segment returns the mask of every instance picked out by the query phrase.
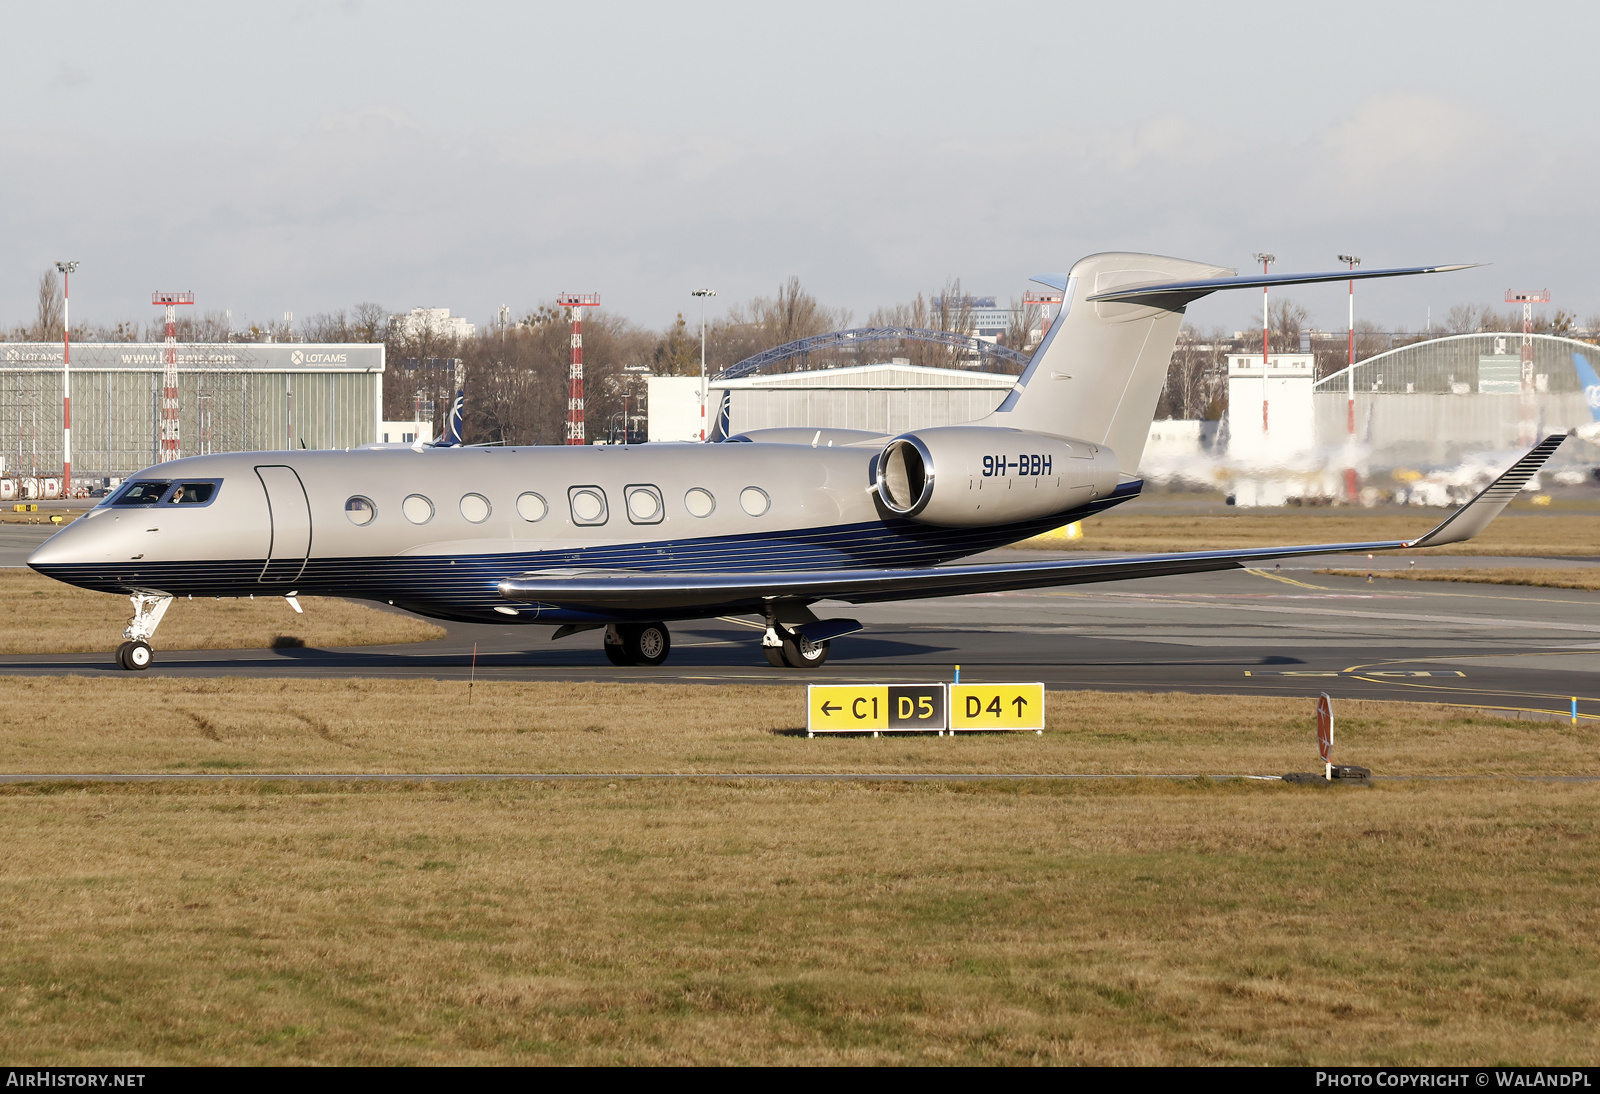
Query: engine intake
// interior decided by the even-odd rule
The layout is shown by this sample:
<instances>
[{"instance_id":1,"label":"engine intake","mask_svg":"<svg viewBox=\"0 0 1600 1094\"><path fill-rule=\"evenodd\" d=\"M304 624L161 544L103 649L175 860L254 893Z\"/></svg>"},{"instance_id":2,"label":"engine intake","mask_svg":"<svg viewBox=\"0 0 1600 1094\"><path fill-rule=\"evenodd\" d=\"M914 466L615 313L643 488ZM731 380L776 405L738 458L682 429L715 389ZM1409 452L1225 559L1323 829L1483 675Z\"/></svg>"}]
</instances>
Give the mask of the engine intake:
<instances>
[{"instance_id":1,"label":"engine intake","mask_svg":"<svg viewBox=\"0 0 1600 1094\"><path fill-rule=\"evenodd\" d=\"M898 436L886 445L877 462L876 491L884 507L899 517L942 526L990 525L1023 521L1065 512L1111 492L1119 481L1114 452L1089 442L1012 429L961 426L920 430Z\"/></svg>"}]
</instances>

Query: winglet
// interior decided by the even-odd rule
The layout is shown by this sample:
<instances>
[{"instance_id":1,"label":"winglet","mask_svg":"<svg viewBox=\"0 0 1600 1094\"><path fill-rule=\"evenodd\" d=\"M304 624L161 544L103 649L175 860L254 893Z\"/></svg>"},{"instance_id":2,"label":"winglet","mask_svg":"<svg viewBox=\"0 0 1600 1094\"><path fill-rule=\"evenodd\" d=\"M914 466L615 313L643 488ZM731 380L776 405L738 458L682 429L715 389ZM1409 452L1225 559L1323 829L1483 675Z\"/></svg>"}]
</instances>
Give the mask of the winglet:
<instances>
[{"instance_id":1,"label":"winglet","mask_svg":"<svg viewBox=\"0 0 1600 1094\"><path fill-rule=\"evenodd\" d=\"M1404 544L1409 548L1432 547L1468 540L1481 533L1549 459L1565 438L1565 433L1548 436L1469 502L1420 539Z\"/></svg>"}]
</instances>

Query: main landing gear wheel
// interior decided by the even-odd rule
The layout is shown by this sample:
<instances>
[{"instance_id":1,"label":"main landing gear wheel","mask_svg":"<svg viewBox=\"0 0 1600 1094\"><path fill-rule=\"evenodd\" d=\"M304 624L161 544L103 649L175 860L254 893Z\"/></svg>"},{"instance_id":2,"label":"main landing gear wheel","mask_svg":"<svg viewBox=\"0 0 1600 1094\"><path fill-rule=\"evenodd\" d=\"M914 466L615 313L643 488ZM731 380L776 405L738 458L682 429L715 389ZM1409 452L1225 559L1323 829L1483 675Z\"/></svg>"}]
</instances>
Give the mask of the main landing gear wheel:
<instances>
[{"instance_id":1,"label":"main landing gear wheel","mask_svg":"<svg viewBox=\"0 0 1600 1094\"><path fill-rule=\"evenodd\" d=\"M802 634L785 634L781 648L782 662L791 668L815 668L821 666L827 659L829 652L829 641L814 642Z\"/></svg>"},{"instance_id":2,"label":"main landing gear wheel","mask_svg":"<svg viewBox=\"0 0 1600 1094\"><path fill-rule=\"evenodd\" d=\"M642 624L618 624L608 635L604 647L605 654L612 664L621 666L632 665L656 666L662 664L669 656L671 644L669 631L664 623L654 622ZM609 641L613 633L620 642Z\"/></svg>"},{"instance_id":3,"label":"main landing gear wheel","mask_svg":"<svg viewBox=\"0 0 1600 1094\"><path fill-rule=\"evenodd\" d=\"M153 653L151 647L143 641L129 641L121 644L117 652L117 659L119 666L126 670L143 670L149 667L153 659Z\"/></svg>"},{"instance_id":4,"label":"main landing gear wheel","mask_svg":"<svg viewBox=\"0 0 1600 1094\"><path fill-rule=\"evenodd\" d=\"M827 660L829 649L829 641L815 642L800 633L780 626L775 632L780 641L780 645L769 645L763 642L762 649L770 665L777 668L817 668Z\"/></svg>"}]
</instances>

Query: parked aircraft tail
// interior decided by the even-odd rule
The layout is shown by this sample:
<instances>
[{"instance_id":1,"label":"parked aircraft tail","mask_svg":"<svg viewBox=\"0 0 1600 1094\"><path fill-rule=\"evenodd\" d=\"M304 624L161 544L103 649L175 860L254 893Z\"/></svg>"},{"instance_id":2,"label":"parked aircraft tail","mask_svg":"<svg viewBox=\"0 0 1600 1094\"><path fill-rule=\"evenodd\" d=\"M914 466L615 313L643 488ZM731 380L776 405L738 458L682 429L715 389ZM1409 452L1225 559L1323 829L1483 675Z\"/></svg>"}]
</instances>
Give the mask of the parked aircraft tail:
<instances>
[{"instance_id":1,"label":"parked aircraft tail","mask_svg":"<svg viewBox=\"0 0 1600 1094\"><path fill-rule=\"evenodd\" d=\"M1231 269L1182 259L1134 253L1108 252L1083 258L1065 275L1041 275L1033 279L1063 291L1060 314L1014 387L997 410L980 424L1068 436L1106 445L1116 453L1121 474L1136 474L1187 304L1219 289L1341 281L1465 269L1466 265L1238 276Z\"/></svg>"},{"instance_id":2,"label":"parked aircraft tail","mask_svg":"<svg viewBox=\"0 0 1600 1094\"><path fill-rule=\"evenodd\" d=\"M464 389L457 391L449 416L446 423L444 435L432 443L432 447L457 447L462 445L462 436L464 409Z\"/></svg>"}]
</instances>

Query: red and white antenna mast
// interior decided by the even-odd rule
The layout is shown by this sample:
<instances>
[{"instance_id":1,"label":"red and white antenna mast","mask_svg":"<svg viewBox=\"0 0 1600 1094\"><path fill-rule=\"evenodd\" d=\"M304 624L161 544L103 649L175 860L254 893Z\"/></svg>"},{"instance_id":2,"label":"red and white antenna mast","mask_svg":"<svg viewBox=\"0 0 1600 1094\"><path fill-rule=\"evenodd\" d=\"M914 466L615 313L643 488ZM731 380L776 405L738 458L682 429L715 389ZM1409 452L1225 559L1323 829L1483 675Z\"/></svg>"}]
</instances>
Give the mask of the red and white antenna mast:
<instances>
[{"instance_id":1,"label":"red and white antenna mast","mask_svg":"<svg viewBox=\"0 0 1600 1094\"><path fill-rule=\"evenodd\" d=\"M1051 306L1063 303L1063 294L1032 291L1025 291L1023 299L1024 304L1038 304L1041 308L1040 341L1047 335L1051 324ZM1020 350L1026 347L1011 347Z\"/></svg>"},{"instance_id":2,"label":"red and white antenna mast","mask_svg":"<svg viewBox=\"0 0 1600 1094\"><path fill-rule=\"evenodd\" d=\"M566 445L582 445L586 443L583 383L582 330L581 308L600 306L600 295L596 293L578 294L574 293L559 293L557 305L568 309L571 323L571 352L569 372L569 391Z\"/></svg>"},{"instance_id":3,"label":"red and white antenna mast","mask_svg":"<svg viewBox=\"0 0 1600 1094\"><path fill-rule=\"evenodd\" d=\"M1525 291L1507 291L1505 299L1509 303L1523 303L1523 336L1521 348L1521 381L1520 392L1521 412L1520 431L1521 441L1524 447L1534 444L1538 425L1537 404L1533 361L1532 324L1532 307L1534 303L1548 303L1551 299L1550 290L1545 289Z\"/></svg>"},{"instance_id":4,"label":"red and white antenna mast","mask_svg":"<svg viewBox=\"0 0 1600 1094\"><path fill-rule=\"evenodd\" d=\"M194 304L193 292L170 293L154 292L152 298L152 305L165 307L165 343L162 398L161 403L159 457L161 463L179 458L179 411L176 342L176 306Z\"/></svg>"},{"instance_id":5,"label":"red and white antenna mast","mask_svg":"<svg viewBox=\"0 0 1600 1094\"><path fill-rule=\"evenodd\" d=\"M78 269L79 261L56 261L55 268L63 274L64 329L63 334L63 474L61 492L63 498L72 498L70 390L70 274Z\"/></svg>"}]
</instances>

